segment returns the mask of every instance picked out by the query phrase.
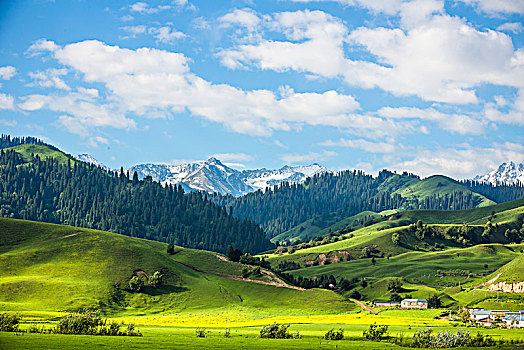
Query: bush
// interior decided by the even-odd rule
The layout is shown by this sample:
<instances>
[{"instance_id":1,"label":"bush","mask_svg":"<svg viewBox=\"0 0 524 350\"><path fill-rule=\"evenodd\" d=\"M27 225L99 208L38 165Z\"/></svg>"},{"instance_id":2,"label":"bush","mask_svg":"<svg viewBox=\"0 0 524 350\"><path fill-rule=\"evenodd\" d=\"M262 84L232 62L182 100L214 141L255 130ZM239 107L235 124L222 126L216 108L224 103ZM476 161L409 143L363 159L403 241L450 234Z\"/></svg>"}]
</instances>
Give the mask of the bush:
<instances>
[{"instance_id":1,"label":"bush","mask_svg":"<svg viewBox=\"0 0 524 350\"><path fill-rule=\"evenodd\" d=\"M79 314L69 314L61 318L57 326L51 331L60 334L89 335L127 336L142 336L139 330L136 329L133 323L128 324L126 329L122 331L121 328L126 325L123 323L109 323L101 318L100 311L92 309L83 309Z\"/></svg>"},{"instance_id":2,"label":"bush","mask_svg":"<svg viewBox=\"0 0 524 350\"><path fill-rule=\"evenodd\" d=\"M342 328L339 328L339 330L335 331L333 328L327 332L324 336L324 339L327 340L342 340L344 336L344 332Z\"/></svg>"},{"instance_id":3,"label":"bush","mask_svg":"<svg viewBox=\"0 0 524 350\"><path fill-rule=\"evenodd\" d=\"M294 334L290 334L288 331L290 324L280 324L275 323L264 326L260 331L260 338L283 339L289 339L293 338L298 339L302 336L297 332Z\"/></svg>"},{"instance_id":4,"label":"bush","mask_svg":"<svg viewBox=\"0 0 524 350\"><path fill-rule=\"evenodd\" d=\"M132 291L137 292L139 292L144 285L144 281L138 276L134 276L130 279L129 283L129 287Z\"/></svg>"},{"instance_id":5,"label":"bush","mask_svg":"<svg viewBox=\"0 0 524 350\"><path fill-rule=\"evenodd\" d=\"M200 328L200 327L196 329L196 337L205 338L207 333L206 328Z\"/></svg>"},{"instance_id":6,"label":"bush","mask_svg":"<svg viewBox=\"0 0 524 350\"><path fill-rule=\"evenodd\" d=\"M55 329L55 332L61 334L76 334L93 335L97 333L98 327L104 325L104 322L102 321L100 312L98 310L88 309L84 309L78 314L69 314L61 318L58 324Z\"/></svg>"},{"instance_id":7,"label":"bush","mask_svg":"<svg viewBox=\"0 0 524 350\"><path fill-rule=\"evenodd\" d=\"M164 275L159 271L155 271L153 275L151 277L149 281L149 284L154 288L162 286L164 283L164 281L165 275Z\"/></svg>"},{"instance_id":8,"label":"bush","mask_svg":"<svg viewBox=\"0 0 524 350\"><path fill-rule=\"evenodd\" d=\"M224 332L224 337L229 338L231 335L230 329L228 328L226 328Z\"/></svg>"},{"instance_id":9,"label":"bush","mask_svg":"<svg viewBox=\"0 0 524 350\"><path fill-rule=\"evenodd\" d=\"M436 335L432 336L432 329L423 329L417 330L413 336L413 346L420 348L448 348L472 346L490 346L494 345L494 340L488 336L485 337L479 332L475 338L471 338L470 332L465 331L460 327L455 334L450 331L439 331Z\"/></svg>"},{"instance_id":10,"label":"bush","mask_svg":"<svg viewBox=\"0 0 524 350\"><path fill-rule=\"evenodd\" d=\"M172 243L169 243L167 249L167 254L172 255L176 254L175 253L174 246Z\"/></svg>"},{"instance_id":11,"label":"bush","mask_svg":"<svg viewBox=\"0 0 524 350\"><path fill-rule=\"evenodd\" d=\"M369 326L368 330L363 331L363 335L366 339L374 341L381 341L381 340L386 338L388 333L388 326L386 325L377 325L375 322L374 324Z\"/></svg>"},{"instance_id":12,"label":"bush","mask_svg":"<svg viewBox=\"0 0 524 350\"><path fill-rule=\"evenodd\" d=\"M0 313L0 331L9 332L15 332L19 331L19 325L21 318L21 316L17 314L10 315L6 313L2 313L1 315Z\"/></svg>"}]
</instances>

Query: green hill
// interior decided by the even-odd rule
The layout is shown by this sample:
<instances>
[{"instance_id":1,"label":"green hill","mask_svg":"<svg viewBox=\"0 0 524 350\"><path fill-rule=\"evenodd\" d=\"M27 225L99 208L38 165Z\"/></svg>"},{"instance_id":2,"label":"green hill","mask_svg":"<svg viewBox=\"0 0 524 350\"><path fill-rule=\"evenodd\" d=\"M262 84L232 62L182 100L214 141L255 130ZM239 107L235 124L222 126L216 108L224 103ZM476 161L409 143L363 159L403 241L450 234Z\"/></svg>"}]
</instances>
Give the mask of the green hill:
<instances>
[{"instance_id":1,"label":"green hill","mask_svg":"<svg viewBox=\"0 0 524 350\"><path fill-rule=\"evenodd\" d=\"M167 244L82 228L3 218L0 222L0 309L17 311L26 310L54 311L65 310L76 310L82 307L98 307L112 315L169 314L221 309L255 313L329 313L347 310L351 307L338 294L323 290L313 290L303 291L270 284L283 284L273 275L266 273L261 277L248 277L251 281L242 280L243 265L229 261L216 253L176 247L174 255L167 255L166 250ZM116 281L121 281L123 290L136 271L143 271L149 275L161 269L167 277L165 286L157 288L146 287L139 294L124 290L122 300L113 298L116 289L112 286Z\"/></svg>"},{"instance_id":2,"label":"green hill","mask_svg":"<svg viewBox=\"0 0 524 350\"><path fill-rule=\"evenodd\" d=\"M415 182L406 182L403 187L393 192L400 194L403 198L412 199L423 200L424 198L436 195L440 196L451 195L460 192L464 194L471 194L474 198L476 208L477 207L481 207L496 204L495 202L490 200L483 196L472 191L465 186L448 177L440 175L434 175L414 183ZM449 210L453 210L455 208L450 207Z\"/></svg>"},{"instance_id":3,"label":"green hill","mask_svg":"<svg viewBox=\"0 0 524 350\"><path fill-rule=\"evenodd\" d=\"M225 252L230 244L245 252L258 252L273 248L260 227L252 221L234 218L225 208L213 203L200 193L185 194L180 186L164 186L147 178L141 181L137 177L129 178L126 174L110 175L96 167L80 162L71 161L70 157L60 152L42 145L24 144L0 152L0 176L3 180L0 184L0 216L70 225L120 233L131 236L157 240L194 248Z\"/></svg>"},{"instance_id":4,"label":"green hill","mask_svg":"<svg viewBox=\"0 0 524 350\"><path fill-rule=\"evenodd\" d=\"M75 159L71 156L64 153L60 151L49 148L48 146L31 144L24 144L5 149L6 150L13 150L21 155L25 163L31 163L35 161L35 157L38 156L42 160L44 160L51 157L58 161L61 164L67 164L68 160L72 164L79 161Z\"/></svg>"}]
</instances>

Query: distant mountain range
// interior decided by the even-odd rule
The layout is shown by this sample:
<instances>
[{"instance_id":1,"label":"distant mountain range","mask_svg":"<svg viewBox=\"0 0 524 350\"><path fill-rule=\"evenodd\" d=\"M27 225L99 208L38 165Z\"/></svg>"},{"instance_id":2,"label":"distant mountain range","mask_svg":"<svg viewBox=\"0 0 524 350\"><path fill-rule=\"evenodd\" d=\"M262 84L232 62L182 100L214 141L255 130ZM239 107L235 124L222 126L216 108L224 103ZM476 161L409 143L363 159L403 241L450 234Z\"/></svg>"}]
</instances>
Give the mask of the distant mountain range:
<instances>
[{"instance_id":1,"label":"distant mountain range","mask_svg":"<svg viewBox=\"0 0 524 350\"><path fill-rule=\"evenodd\" d=\"M497 169L490 172L484 175L479 175L473 178L474 181L496 184L514 184L518 182L524 183L524 163L517 164L512 161L508 163L502 163Z\"/></svg>"},{"instance_id":2,"label":"distant mountain range","mask_svg":"<svg viewBox=\"0 0 524 350\"><path fill-rule=\"evenodd\" d=\"M186 192L195 190L200 191L228 194L238 197L248 193L278 185L284 182L295 183L303 183L307 177L331 171L317 163L305 166L285 166L279 169L271 170L266 168L240 171L229 167L216 158L212 157L207 160L176 165L162 164L139 164L128 169L131 175L135 170L140 180L148 176L154 180L165 184L177 184L182 186ZM496 184L507 184L524 183L524 164L511 161L507 163L503 163L496 169L484 175L478 175L473 178L474 181ZM81 154L74 158L100 167L106 170L111 169L88 154Z\"/></svg>"},{"instance_id":3,"label":"distant mountain range","mask_svg":"<svg viewBox=\"0 0 524 350\"><path fill-rule=\"evenodd\" d=\"M177 165L157 164L142 164L134 166L129 169L130 173L137 172L139 180L147 176L151 176L153 180L168 184L181 184L185 190L195 190L240 196L257 190L275 186L283 182L299 183L304 181L308 177L329 171L325 167L315 164L307 166L285 166L277 170L259 169L238 171L227 166L217 159L212 157L205 161Z\"/></svg>"}]
</instances>

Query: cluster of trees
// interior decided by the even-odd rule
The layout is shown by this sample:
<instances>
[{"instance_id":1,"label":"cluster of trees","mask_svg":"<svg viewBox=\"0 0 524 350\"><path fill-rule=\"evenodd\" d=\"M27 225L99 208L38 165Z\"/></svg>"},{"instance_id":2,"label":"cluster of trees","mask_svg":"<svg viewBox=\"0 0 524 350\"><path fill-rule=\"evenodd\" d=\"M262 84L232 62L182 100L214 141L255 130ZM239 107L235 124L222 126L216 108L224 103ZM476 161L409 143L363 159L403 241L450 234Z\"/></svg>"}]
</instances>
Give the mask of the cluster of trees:
<instances>
[{"instance_id":1,"label":"cluster of trees","mask_svg":"<svg viewBox=\"0 0 524 350\"><path fill-rule=\"evenodd\" d=\"M122 170L119 175L106 173L98 168L84 163L72 161L65 164L51 158L41 159L35 154L31 162L25 163L22 157L12 149L0 150L0 216L63 224L114 232L131 236L167 242L182 246L221 252L225 252L229 244L233 244L244 251L255 252L265 251L273 247L260 227L251 220L236 219L226 209L212 202L203 193L193 193L185 194L180 186L164 186L147 178L139 182L136 172L131 180Z\"/></svg>"},{"instance_id":2,"label":"cluster of trees","mask_svg":"<svg viewBox=\"0 0 524 350\"><path fill-rule=\"evenodd\" d=\"M331 289L336 287L337 283L335 277L332 275L320 275L319 277L309 278L300 276L296 277L290 274L280 271L276 271L289 283L306 289L317 288ZM329 288L331 284L332 288Z\"/></svg>"},{"instance_id":3,"label":"cluster of trees","mask_svg":"<svg viewBox=\"0 0 524 350\"><path fill-rule=\"evenodd\" d=\"M482 195L498 203L519 199L524 197L524 183L519 182L511 185L509 185L502 183L494 184L475 181L469 180L465 180L461 182L461 183L469 188L473 191Z\"/></svg>"}]
</instances>

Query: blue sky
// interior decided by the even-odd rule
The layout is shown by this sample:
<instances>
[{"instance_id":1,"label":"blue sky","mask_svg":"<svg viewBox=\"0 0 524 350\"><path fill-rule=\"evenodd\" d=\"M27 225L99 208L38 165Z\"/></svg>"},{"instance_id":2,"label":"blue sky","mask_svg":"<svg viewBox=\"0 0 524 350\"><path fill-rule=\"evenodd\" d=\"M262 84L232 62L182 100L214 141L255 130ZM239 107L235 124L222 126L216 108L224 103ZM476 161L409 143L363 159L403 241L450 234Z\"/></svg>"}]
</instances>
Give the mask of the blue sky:
<instances>
[{"instance_id":1,"label":"blue sky","mask_svg":"<svg viewBox=\"0 0 524 350\"><path fill-rule=\"evenodd\" d=\"M179 0L126 2L122 1L33 1L0 1L0 130L11 135L40 137L71 154L88 153L113 168L147 162L177 163L216 157L237 168L277 168L287 164L306 164L317 162L333 170L355 167L372 173L383 168L412 172L425 176L437 173L464 179L488 171L507 160L524 162L524 0L386 0L262 0L203 1Z\"/></svg>"}]
</instances>

